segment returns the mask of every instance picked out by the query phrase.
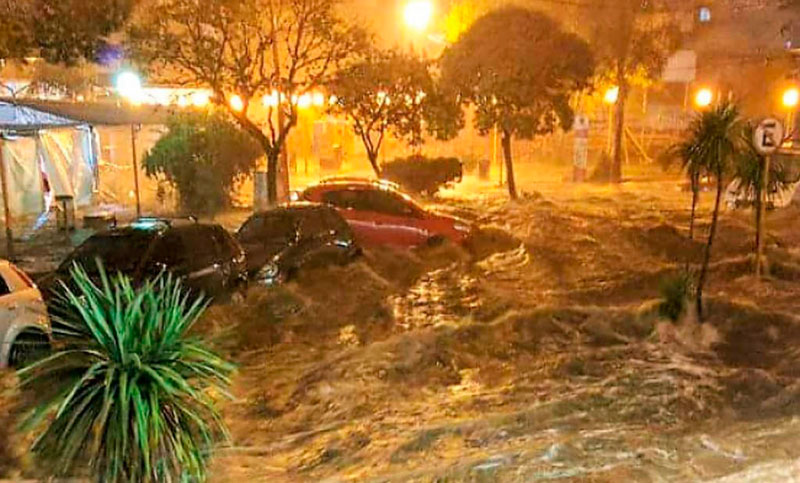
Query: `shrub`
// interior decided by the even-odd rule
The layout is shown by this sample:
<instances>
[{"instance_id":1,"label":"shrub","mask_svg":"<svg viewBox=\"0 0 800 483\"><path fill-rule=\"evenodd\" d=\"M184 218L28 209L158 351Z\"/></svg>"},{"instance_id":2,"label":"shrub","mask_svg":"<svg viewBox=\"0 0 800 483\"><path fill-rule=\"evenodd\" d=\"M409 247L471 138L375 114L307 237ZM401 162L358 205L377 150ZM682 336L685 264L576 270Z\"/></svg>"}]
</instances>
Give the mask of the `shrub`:
<instances>
[{"instance_id":1,"label":"shrub","mask_svg":"<svg viewBox=\"0 0 800 483\"><path fill-rule=\"evenodd\" d=\"M143 161L148 176L163 176L179 192L181 208L192 213L213 213L230 206L231 189L238 178L252 171L256 159L263 155L263 150L251 137L224 115L216 113L186 114L174 117L168 122L168 132L162 137L145 157Z\"/></svg>"},{"instance_id":2,"label":"shrub","mask_svg":"<svg viewBox=\"0 0 800 483\"><path fill-rule=\"evenodd\" d=\"M406 190L415 193L421 193L432 195L439 191L442 187L454 182L460 182L463 175L462 163L456 158L427 158L423 156L412 156L407 158L399 158L385 164L382 168L382 177L398 184Z\"/></svg>"},{"instance_id":3,"label":"shrub","mask_svg":"<svg viewBox=\"0 0 800 483\"><path fill-rule=\"evenodd\" d=\"M227 432L215 405L215 396L226 393L232 366L207 349L201 338L188 336L188 332L207 306L202 298L190 299L178 281L169 275L162 275L134 290L128 277L119 274L110 279L101 265L99 282L94 284L85 270L77 266L72 270L73 290L64 285L56 303L62 305L63 319L60 346L52 356L19 372L22 387L30 389L38 401L22 428L41 432L32 449L56 476L82 475L86 468L94 481L116 482L204 480L207 457L214 444L224 438Z\"/></svg>"},{"instance_id":4,"label":"shrub","mask_svg":"<svg viewBox=\"0 0 800 483\"><path fill-rule=\"evenodd\" d=\"M676 323L686 312L689 298L693 290L693 276L688 272L681 272L680 274L665 278L661 283L660 289L661 301L658 307L659 315Z\"/></svg>"}]
</instances>

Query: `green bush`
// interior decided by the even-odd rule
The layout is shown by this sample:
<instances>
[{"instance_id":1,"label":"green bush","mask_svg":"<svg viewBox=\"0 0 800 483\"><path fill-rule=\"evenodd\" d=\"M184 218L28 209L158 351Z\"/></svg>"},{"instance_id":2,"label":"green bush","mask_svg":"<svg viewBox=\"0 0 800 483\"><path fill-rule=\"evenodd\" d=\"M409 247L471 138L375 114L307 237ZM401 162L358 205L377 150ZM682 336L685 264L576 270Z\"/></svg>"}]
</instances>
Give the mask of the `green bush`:
<instances>
[{"instance_id":1,"label":"green bush","mask_svg":"<svg viewBox=\"0 0 800 483\"><path fill-rule=\"evenodd\" d=\"M688 305L688 301L693 291L693 278L690 272L683 272L677 275L665 278L661 283L660 289L661 301L658 307L659 315L676 323L686 312Z\"/></svg>"},{"instance_id":2,"label":"green bush","mask_svg":"<svg viewBox=\"0 0 800 483\"><path fill-rule=\"evenodd\" d=\"M392 181L398 184L404 189L411 192L432 195L444 186L454 182L460 182L463 175L462 163L456 158L427 158L423 156L412 156L407 158L400 158L384 164L381 171L382 178Z\"/></svg>"},{"instance_id":3,"label":"green bush","mask_svg":"<svg viewBox=\"0 0 800 483\"><path fill-rule=\"evenodd\" d=\"M263 155L263 151L257 142L227 117L218 113L176 115L168 124L168 131L156 144L145 157L143 161L148 176L162 176L178 190L182 209L191 213L213 213L230 206L231 190L237 178L252 171L256 159Z\"/></svg>"},{"instance_id":4,"label":"green bush","mask_svg":"<svg viewBox=\"0 0 800 483\"><path fill-rule=\"evenodd\" d=\"M216 406L216 398L226 393L233 367L206 348L201 338L188 336L188 332L207 306L202 298L192 299L173 276L163 275L134 289L129 279L121 274L110 278L100 265L99 283L94 283L82 267L73 268L74 289L63 286L56 303L63 306L64 319L57 349L50 357L19 372L21 385L35 395L37 403L22 428L40 433L32 449L55 476L82 476L88 473L94 481L117 482L195 481L205 479L207 458L215 444L228 435Z\"/></svg>"}]
</instances>

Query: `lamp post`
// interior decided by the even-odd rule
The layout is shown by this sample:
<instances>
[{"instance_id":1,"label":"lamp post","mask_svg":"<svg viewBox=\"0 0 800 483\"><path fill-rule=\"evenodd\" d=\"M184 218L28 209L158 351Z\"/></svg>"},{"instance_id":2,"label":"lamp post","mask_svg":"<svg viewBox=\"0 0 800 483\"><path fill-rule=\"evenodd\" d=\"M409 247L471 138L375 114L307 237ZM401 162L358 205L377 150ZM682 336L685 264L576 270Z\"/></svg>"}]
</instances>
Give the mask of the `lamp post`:
<instances>
[{"instance_id":1,"label":"lamp post","mask_svg":"<svg viewBox=\"0 0 800 483\"><path fill-rule=\"evenodd\" d=\"M126 99L133 104L140 104L143 98L142 81L138 74L130 71L123 71L116 76L115 85L118 95ZM141 208L139 178L139 170L137 156L136 136L137 130L142 127L132 123L130 127L132 162L133 169L137 219L141 214Z\"/></svg>"}]
</instances>

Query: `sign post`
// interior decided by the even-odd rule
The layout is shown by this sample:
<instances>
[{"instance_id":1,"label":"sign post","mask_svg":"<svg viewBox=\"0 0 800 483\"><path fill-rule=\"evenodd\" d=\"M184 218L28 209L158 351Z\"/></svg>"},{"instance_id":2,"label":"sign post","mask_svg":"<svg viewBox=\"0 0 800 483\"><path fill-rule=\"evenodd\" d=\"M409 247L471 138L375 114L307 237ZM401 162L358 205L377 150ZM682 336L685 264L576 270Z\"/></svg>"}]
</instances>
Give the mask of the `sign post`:
<instances>
[{"instance_id":1,"label":"sign post","mask_svg":"<svg viewBox=\"0 0 800 483\"><path fill-rule=\"evenodd\" d=\"M766 213L766 206L768 199L769 176L770 172L771 156L779 149L783 142L784 134L784 127L778 119L768 118L761 121L754 131L753 143L757 152L764 156L765 160L761 180L761 187L759 195L759 208L758 225L757 229L759 233L756 260L756 277L759 281L762 276L762 265L766 234L764 229Z\"/></svg>"},{"instance_id":2,"label":"sign post","mask_svg":"<svg viewBox=\"0 0 800 483\"><path fill-rule=\"evenodd\" d=\"M573 164L574 169L573 176L573 182L583 183L586 178L588 154L588 142L590 122L587 116L583 114L579 114L575 118L573 126L574 136L574 141Z\"/></svg>"}]
</instances>

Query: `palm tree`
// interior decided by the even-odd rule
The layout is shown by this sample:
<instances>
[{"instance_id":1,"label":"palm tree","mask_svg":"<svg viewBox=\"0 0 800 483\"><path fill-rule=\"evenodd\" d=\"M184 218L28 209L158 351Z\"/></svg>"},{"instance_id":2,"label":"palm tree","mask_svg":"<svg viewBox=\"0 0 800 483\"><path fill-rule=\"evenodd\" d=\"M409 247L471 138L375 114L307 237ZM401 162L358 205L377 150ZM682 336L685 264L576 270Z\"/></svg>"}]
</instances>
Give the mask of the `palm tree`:
<instances>
[{"instance_id":1,"label":"palm tree","mask_svg":"<svg viewBox=\"0 0 800 483\"><path fill-rule=\"evenodd\" d=\"M707 280L708 270L717 229L721 199L725 184L725 176L730 170L732 162L740 150L741 138L741 121L737 107L731 103L725 102L701 114L693 123L688 142L694 146L692 154L692 158L704 172L716 180L716 193L712 219L704 254L703 261L696 288L696 305L698 317L702 320L703 314L703 292Z\"/></svg>"},{"instance_id":2,"label":"palm tree","mask_svg":"<svg viewBox=\"0 0 800 483\"><path fill-rule=\"evenodd\" d=\"M756 232L755 245L757 251L762 235L761 230L761 208L763 177L765 162L765 157L756 150L752 141L755 127L748 123L743 127L741 143L743 147L734 160L732 177L736 183L735 190L736 196L748 202L752 200L755 217ZM765 197L768 203L772 201L783 191L789 188L795 180L792 177L788 168L779 157L773 156L770 165L767 192Z\"/></svg>"},{"instance_id":3,"label":"palm tree","mask_svg":"<svg viewBox=\"0 0 800 483\"><path fill-rule=\"evenodd\" d=\"M92 281L86 271L77 266L73 268L71 288L64 285L59 304L62 347L50 357L21 371L20 383L38 398L38 403L23 427L40 433L33 446L33 451L53 466L55 476L73 476L85 474L85 466L94 481L114 482L201 481L205 479L207 458L215 443L226 437L227 433L215 404L217 396L226 394L232 366L207 349L200 338L188 336L188 332L207 306L202 299L191 299L176 279L164 274L136 289L125 276L108 277L100 265L99 282Z\"/></svg>"},{"instance_id":4,"label":"palm tree","mask_svg":"<svg viewBox=\"0 0 800 483\"><path fill-rule=\"evenodd\" d=\"M683 141L672 146L667 152L667 158L671 159L676 157L680 160L682 169L686 174L689 179L692 196L689 235L690 240L694 240L694 232L696 217L696 208L699 200L700 184L702 175L705 171L705 166L701 165L704 160L701 150L703 146L697 144L698 134L702 128L701 122L702 118L697 116L693 121L690 127L690 135Z\"/></svg>"}]
</instances>

